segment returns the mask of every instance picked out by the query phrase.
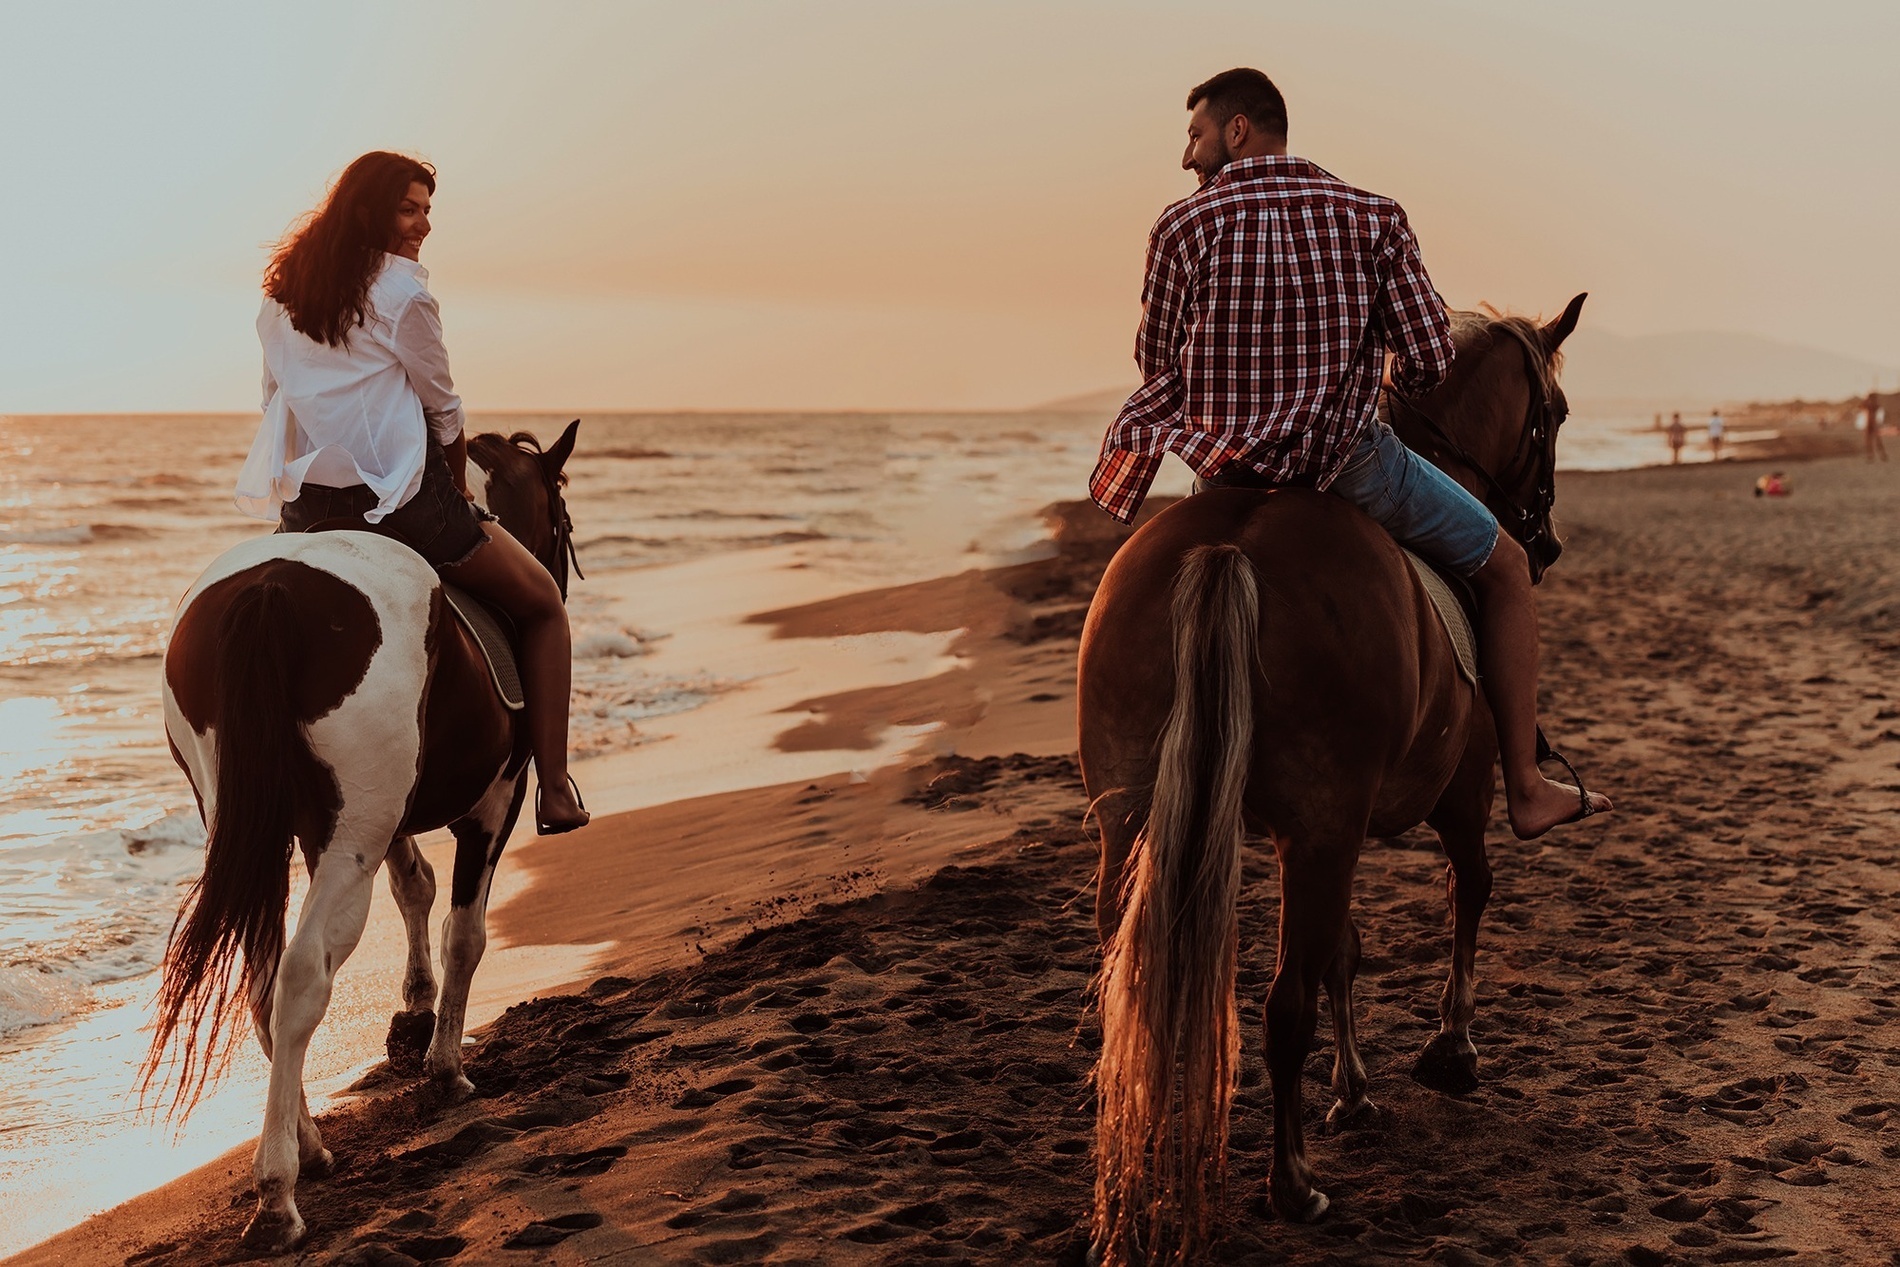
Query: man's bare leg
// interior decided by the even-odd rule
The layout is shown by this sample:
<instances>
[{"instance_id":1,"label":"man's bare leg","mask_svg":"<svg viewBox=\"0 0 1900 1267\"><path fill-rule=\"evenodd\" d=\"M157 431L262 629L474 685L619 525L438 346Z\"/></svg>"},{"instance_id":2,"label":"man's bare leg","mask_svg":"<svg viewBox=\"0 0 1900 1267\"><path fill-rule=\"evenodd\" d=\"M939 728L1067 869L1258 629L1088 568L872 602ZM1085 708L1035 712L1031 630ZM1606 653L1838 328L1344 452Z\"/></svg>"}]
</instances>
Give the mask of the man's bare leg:
<instances>
[{"instance_id":1,"label":"man's bare leg","mask_svg":"<svg viewBox=\"0 0 1900 1267\"><path fill-rule=\"evenodd\" d=\"M1581 804L1577 788L1544 778L1536 762L1536 700L1539 660L1538 624L1528 562L1522 546L1501 531L1491 557L1472 579L1480 599L1480 655L1486 693L1497 727L1509 818L1515 836L1528 841L1577 816ZM1613 808L1608 797L1592 792L1589 799L1597 813Z\"/></svg>"}]
</instances>

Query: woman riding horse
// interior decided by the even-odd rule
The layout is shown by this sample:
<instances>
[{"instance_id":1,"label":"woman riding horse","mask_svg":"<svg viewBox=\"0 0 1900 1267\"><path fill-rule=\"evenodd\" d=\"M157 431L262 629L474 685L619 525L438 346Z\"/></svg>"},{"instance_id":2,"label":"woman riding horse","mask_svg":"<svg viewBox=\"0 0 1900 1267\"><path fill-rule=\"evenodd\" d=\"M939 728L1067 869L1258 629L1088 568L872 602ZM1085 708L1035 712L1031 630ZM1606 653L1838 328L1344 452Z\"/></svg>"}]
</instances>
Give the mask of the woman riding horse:
<instances>
[{"instance_id":1,"label":"woman riding horse","mask_svg":"<svg viewBox=\"0 0 1900 1267\"><path fill-rule=\"evenodd\" d=\"M282 518L282 530L302 531L328 521L349 520L404 541L454 584L506 610L520 632L530 742L538 779L537 830L543 835L571 831L590 821L566 770L571 641L562 595L549 572L469 496L463 407L451 381L438 308L418 256L428 234L435 175L429 164L380 150L363 155L347 167L324 204L280 246L269 265L257 328L263 348L264 420L237 486L237 505L258 518Z\"/></svg>"}]
</instances>

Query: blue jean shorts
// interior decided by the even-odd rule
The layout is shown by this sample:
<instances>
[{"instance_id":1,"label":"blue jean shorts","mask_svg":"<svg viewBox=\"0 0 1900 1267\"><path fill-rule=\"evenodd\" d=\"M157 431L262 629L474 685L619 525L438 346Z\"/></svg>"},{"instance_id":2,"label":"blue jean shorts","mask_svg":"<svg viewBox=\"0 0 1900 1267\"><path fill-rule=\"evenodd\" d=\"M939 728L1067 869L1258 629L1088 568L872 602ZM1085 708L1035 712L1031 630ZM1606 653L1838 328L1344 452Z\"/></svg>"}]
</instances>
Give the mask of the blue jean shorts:
<instances>
[{"instance_id":1,"label":"blue jean shorts","mask_svg":"<svg viewBox=\"0 0 1900 1267\"><path fill-rule=\"evenodd\" d=\"M1408 449L1385 422L1375 420L1364 430L1348 460L1327 490L1354 504L1386 529L1399 543L1432 562L1468 578L1487 563L1498 539L1499 525L1492 513L1471 493L1430 462Z\"/></svg>"},{"instance_id":2,"label":"blue jean shorts","mask_svg":"<svg viewBox=\"0 0 1900 1267\"><path fill-rule=\"evenodd\" d=\"M1500 528L1492 513L1474 496L1430 462L1408 449L1386 423L1375 420L1364 429L1347 461L1328 489L1365 512L1401 544L1429 561L1469 578L1490 559ZM1195 484L1196 492L1212 487L1271 487L1264 479L1249 471L1233 471L1231 466Z\"/></svg>"}]
</instances>

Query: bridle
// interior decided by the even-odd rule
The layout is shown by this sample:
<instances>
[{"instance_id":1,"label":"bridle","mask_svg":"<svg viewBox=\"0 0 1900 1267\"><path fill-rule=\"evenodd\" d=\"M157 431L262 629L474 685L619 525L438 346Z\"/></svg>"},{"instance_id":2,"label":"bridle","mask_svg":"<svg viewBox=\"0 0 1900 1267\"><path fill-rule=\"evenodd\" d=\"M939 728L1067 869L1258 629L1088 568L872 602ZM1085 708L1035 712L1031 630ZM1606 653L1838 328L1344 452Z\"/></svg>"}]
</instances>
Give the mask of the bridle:
<instances>
[{"instance_id":1,"label":"bridle","mask_svg":"<svg viewBox=\"0 0 1900 1267\"><path fill-rule=\"evenodd\" d=\"M1532 386L1524 424L1511 459L1498 475L1488 471L1427 409L1391 390L1386 395L1393 409L1402 408L1417 418L1444 454L1475 475L1489 495L1486 501L1507 532L1525 549L1534 585L1563 550L1550 520L1555 498L1555 465L1557 433L1568 412L1553 400L1548 377L1542 370L1547 358L1523 332L1508 324L1499 324L1522 345L1527 376ZM1521 503L1511 489L1530 483L1531 500Z\"/></svg>"},{"instance_id":2,"label":"bridle","mask_svg":"<svg viewBox=\"0 0 1900 1267\"><path fill-rule=\"evenodd\" d=\"M568 595L570 564L575 577L584 579L573 538L573 526L557 476L549 472L537 460L537 466L541 471L549 508L549 524L552 540L552 558L548 566L555 579L564 603Z\"/></svg>"}]
</instances>

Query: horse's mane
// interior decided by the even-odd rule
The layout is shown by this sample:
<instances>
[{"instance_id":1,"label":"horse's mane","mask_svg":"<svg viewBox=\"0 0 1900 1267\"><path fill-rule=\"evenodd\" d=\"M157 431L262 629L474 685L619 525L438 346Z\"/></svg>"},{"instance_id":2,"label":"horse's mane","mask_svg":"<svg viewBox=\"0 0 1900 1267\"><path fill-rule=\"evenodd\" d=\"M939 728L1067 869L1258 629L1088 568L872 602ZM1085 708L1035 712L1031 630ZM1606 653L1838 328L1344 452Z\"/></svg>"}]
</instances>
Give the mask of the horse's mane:
<instances>
[{"instance_id":1,"label":"horse's mane","mask_svg":"<svg viewBox=\"0 0 1900 1267\"><path fill-rule=\"evenodd\" d=\"M1523 339L1533 348L1543 349L1542 325L1533 318L1502 312L1488 304L1481 304L1479 311L1452 310L1449 314L1454 346L1459 357L1488 351L1494 339L1502 334ZM1542 380L1541 386L1546 397L1550 396L1562 364L1562 351L1554 351L1532 359L1537 362Z\"/></svg>"}]
</instances>

